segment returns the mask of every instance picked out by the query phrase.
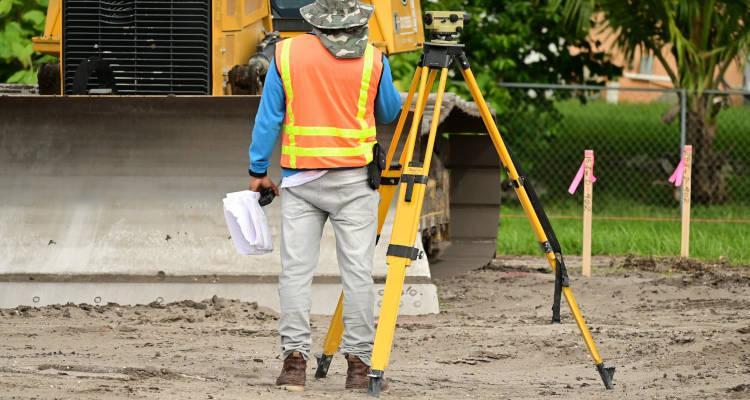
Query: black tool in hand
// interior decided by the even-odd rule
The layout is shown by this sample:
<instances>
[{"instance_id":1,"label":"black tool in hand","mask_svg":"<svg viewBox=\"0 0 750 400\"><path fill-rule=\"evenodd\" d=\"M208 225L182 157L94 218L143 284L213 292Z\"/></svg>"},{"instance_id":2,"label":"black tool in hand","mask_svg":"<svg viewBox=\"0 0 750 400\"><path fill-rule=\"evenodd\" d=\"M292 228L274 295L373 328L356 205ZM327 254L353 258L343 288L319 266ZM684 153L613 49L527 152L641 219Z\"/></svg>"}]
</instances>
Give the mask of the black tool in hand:
<instances>
[{"instance_id":1,"label":"black tool in hand","mask_svg":"<svg viewBox=\"0 0 750 400\"><path fill-rule=\"evenodd\" d=\"M260 191L260 197L258 201L261 207L262 207L266 206L272 202L275 196L273 189L269 188L265 188Z\"/></svg>"}]
</instances>

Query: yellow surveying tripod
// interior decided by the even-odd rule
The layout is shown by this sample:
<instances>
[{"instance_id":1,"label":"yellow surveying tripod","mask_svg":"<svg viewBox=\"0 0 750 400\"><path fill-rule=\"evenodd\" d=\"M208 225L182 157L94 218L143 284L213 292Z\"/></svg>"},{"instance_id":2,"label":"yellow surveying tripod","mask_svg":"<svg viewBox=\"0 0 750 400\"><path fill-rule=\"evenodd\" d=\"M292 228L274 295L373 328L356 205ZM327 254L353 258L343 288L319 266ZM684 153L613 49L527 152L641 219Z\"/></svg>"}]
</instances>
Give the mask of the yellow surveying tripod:
<instances>
[{"instance_id":1,"label":"yellow surveying tripod","mask_svg":"<svg viewBox=\"0 0 750 400\"><path fill-rule=\"evenodd\" d=\"M457 63L474 100L478 107L493 144L512 183L525 213L555 275L552 315L553 323L560 323L560 302L563 294L606 389L612 389L615 368L605 366L570 288L561 248L542 206L529 180L520 170L507 148L473 75L462 44L457 41L466 15L462 12L435 12L425 14L425 28L430 29L432 40L424 44L424 51L411 83L409 91L386 156L386 167L381 176L378 233L379 237L391 202L398 189L398 199L392 234L386 257L388 268L372 356L368 390L368 395L379 396L385 369L389 361L406 271L411 262L424 256L415 246L419 222L449 68L453 62ZM326 377L333 356L337 351L343 332L343 293L340 297L324 343L323 354L319 356L316 378ZM423 161L414 160L414 153L420 122L438 71L440 75L433 113ZM415 92L417 96L413 119L398 164L392 164Z\"/></svg>"}]
</instances>

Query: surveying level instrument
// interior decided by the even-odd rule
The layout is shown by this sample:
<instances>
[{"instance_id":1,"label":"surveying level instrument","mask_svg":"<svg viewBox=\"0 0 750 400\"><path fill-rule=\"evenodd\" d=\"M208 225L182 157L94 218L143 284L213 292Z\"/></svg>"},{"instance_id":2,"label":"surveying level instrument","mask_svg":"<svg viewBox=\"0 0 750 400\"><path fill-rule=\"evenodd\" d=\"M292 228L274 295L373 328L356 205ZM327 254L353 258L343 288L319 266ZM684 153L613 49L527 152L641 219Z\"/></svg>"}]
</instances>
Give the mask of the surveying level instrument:
<instances>
[{"instance_id":1,"label":"surveying level instrument","mask_svg":"<svg viewBox=\"0 0 750 400\"><path fill-rule=\"evenodd\" d=\"M555 277L552 311L552 323L559 323L561 296L565 297L584 342L607 389L612 389L615 368L605 366L571 290L561 248L546 214L527 176L520 170L505 144L472 72L462 44L458 41L465 16L464 12L428 12L425 17L426 28L431 30L430 41L424 44L423 54L414 75L386 156L386 168L382 173L378 225L379 238L392 198L399 192L391 239L386 255L388 267L379 320L375 336L368 387L368 395L379 396L385 370L390 357L406 270L412 261L422 257L422 252L415 245L436 135L449 68L453 62L457 64L478 108L489 135ZM343 335L343 293L340 297L324 343L323 354L319 356L316 378L324 378ZM415 160L414 155L420 123L438 72L440 73L433 114L423 160ZM410 128L397 163L392 163L416 92L416 103Z\"/></svg>"},{"instance_id":2,"label":"surveying level instrument","mask_svg":"<svg viewBox=\"0 0 750 400\"><path fill-rule=\"evenodd\" d=\"M464 21L468 19L468 14L464 12L442 11L430 11L425 13L424 20L425 29L429 31L429 37L432 43L458 44L460 34L463 30Z\"/></svg>"}]
</instances>

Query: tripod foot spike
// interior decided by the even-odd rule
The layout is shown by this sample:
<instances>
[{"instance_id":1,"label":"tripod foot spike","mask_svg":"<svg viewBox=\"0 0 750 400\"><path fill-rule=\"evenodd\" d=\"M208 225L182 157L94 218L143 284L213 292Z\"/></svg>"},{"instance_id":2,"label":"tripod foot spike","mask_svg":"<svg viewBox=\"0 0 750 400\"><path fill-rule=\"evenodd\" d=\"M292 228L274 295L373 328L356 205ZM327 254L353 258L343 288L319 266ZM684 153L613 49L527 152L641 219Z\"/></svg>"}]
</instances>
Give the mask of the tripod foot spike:
<instances>
[{"instance_id":1,"label":"tripod foot spike","mask_svg":"<svg viewBox=\"0 0 750 400\"><path fill-rule=\"evenodd\" d=\"M380 396L382 386L383 378L383 371L371 370L371 373L367 376L369 377L368 388L368 396L376 397Z\"/></svg>"},{"instance_id":2,"label":"tripod foot spike","mask_svg":"<svg viewBox=\"0 0 750 400\"><path fill-rule=\"evenodd\" d=\"M613 378L615 371L615 367L607 367L603 364L605 363L601 363L596 365L596 367L607 390L608 389L613 389Z\"/></svg>"},{"instance_id":3,"label":"tripod foot spike","mask_svg":"<svg viewBox=\"0 0 750 400\"><path fill-rule=\"evenodd\" d=\"M333 358L333 355L320 354L316 357L317 361L317 367L315 375L315 378L318 379L326 378L331 362Z\"/></svg>"}]
</instances>

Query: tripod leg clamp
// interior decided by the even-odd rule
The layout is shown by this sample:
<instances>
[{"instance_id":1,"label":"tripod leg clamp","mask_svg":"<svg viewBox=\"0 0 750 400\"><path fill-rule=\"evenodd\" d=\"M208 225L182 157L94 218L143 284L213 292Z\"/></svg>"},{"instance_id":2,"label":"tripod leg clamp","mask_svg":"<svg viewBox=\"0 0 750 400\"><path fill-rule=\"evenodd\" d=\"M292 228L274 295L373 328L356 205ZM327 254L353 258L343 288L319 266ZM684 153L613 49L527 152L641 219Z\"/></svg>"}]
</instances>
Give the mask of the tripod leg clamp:
<instances>
[{"instance_id":1,"label":"tripod leg clamp","mask_svg":"<svg viewBox=\"0 0 750 400\"><path fill-rule=\"evenodd\" d=\"M397 177L381 177L381 181L380 184L382 185L391 186L395 186L399 184L399 178Z\"/></svg>"},{"instance_id":2,"label":"tripod leg clamp","mask_svg":"<svg viewBox=\"0 0 750 400\"><path fill-rule=\"evenodd\" d=\"M421 259L423 256L423 252L419 249L415 247L411 247L407 246L390 244L388 247L386 255L391 256L406 258L413 260Z\"/></svg>"},{"instance_id":3,"label":"tripod leg clamp","mask_svg":"<svg viewBox=\"0 0 750 400\"><path fill-rule=\"evenodd\" d=\"M401 182L405 182L407 185L405 193L405 202L411 202L413 193L414 184L426 184L428 181L428 177L424 175L405 174L401 176Z\"/></svg>"}]
</instances>

